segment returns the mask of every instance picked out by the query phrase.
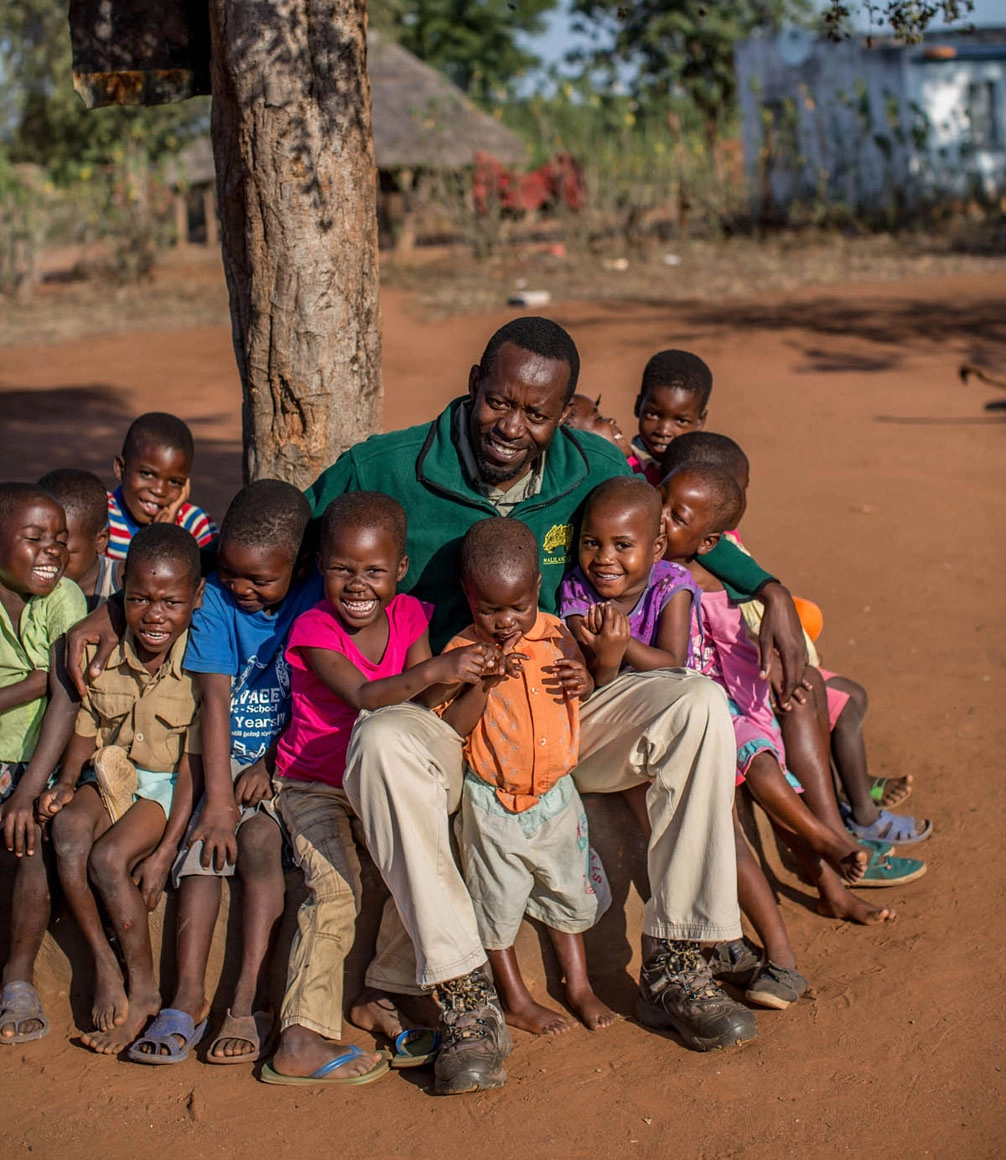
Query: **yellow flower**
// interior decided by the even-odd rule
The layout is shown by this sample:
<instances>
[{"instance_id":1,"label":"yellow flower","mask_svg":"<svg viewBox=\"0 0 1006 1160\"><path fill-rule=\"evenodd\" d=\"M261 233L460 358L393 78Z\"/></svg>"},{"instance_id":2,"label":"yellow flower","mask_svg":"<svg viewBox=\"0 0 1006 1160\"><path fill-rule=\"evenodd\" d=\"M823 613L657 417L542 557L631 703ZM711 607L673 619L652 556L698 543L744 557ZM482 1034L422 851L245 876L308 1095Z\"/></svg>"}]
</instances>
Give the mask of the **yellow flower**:
<instances>
[{"instance_id":1,"label":"yellow flower","mask_svg":"<svg viewBox=\"0 0 1006 1160\"><path fill-rule=\"evenodd\" d=\"M633 113L627 112L625 115L625 125L630 126L635 125L636 119Z\"/></svg>"}]
</instances>

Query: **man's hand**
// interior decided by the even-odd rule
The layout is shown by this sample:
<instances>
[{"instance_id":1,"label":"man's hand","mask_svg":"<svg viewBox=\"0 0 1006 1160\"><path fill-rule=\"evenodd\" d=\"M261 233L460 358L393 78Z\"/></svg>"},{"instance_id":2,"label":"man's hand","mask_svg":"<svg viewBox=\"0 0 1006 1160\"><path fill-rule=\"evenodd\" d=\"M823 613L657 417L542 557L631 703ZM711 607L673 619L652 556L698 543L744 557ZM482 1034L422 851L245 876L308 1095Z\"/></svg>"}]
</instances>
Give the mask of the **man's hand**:
<instances>
[{"instance_id":1,"label":"man's hand","mask_svg":"<svg viewBox=\"0 0 1006 1160\"><path fill-rule=\"evenodd\" d=\"M182 506L187 502L191 493L191 480L187 477L177 499L166 507L161 509L153 522L174 524Z\"/></svg>"},{"instance_id":2,"label":"man's hand","mask_svg":"<svg viewBox=\"0 0 1006 1160\"><path fill-rule=\"evenodd\" d=\"M245 767L234 783L234 796L238 806L244 806L253 807L263 800L271 797L273 792L271 778L264 759L260 759Z\"/></svg>"},{"instance_id":3,"label":"man's hand","mask_svg":"<svg viewBox=\"0 0 1006 1160\"><path fill-rule=\"evenodd\" d=\"M201 860L203 868L208 870L211 866L221 873L227 863L235 864L237 860L236 828L239 815L236 803L232 800L229 806L211 806L206 804L198 822L187 841L187 846L191 847L200 841L204 842Z\"/></svg>"},{"instance_id":4,"label":"man's hand","mask_svg":"<svg viewBox=\"0 0 1006 1160\"><path fill-rule=\"evenodd\" d=\"M107 602L69 629L66 635L66 670L79 696L85 697L87 689L87 677L96 678L103 671L108 659L118 642L119 637L112 619L113 603ZM96 645L96 653L85 675L84 666L85 647L89 645ZM121 611L115 609L116 613L121 620Z\"/></svg>"},{"instance_id":5,"label":"man's hand","mask_svg":"<svg viewBox=\"0 0 1006 1160\"><path fill-rule=\"evenodd\" d=\"M584 697L592 691L593 683L584 663L579 659L566 657L556 661L545 670L551 674L552 678L558 685L558 700L571 699Z\"/></svg>"},{"instance_id":6,"label":"man's hand","mask_svg":"<svg viewBox=\"0 0 1006 1160\"><path fill-rule=\"evenodd\" d=\"M802 626L794 604L788 590L777 581L769 581L758 594L764 605L764 611L759 638L761 679L769 680L771 671L773 652L778 651L781 668L781 680L774 690L779 707L789 709L795 689L803 683L808 657Z\"/></svg>"},{"instance_id":7,"label":"man's hand","mask_svg":"<svg viewBox=\"0 0 1006 1160\"><path fill-rule=\"evenodd\" d=\"M158 847L145 859L138 864L132 873L132 880L139 890L148 911L154 911L164 890L176 852L169 847Z\"/></svg>"},{"instance_id":8,"label":"man's hand","mask_svg":"<svg viewBox=\"0 0 1006 1160\"><path fill-rule=\"evenodd\" d=\"M37 829L35 818L34 801L17 790L0 806L0 825L2 825L3 841L7 850L19 857L26 855L31 856L35 854Z\"/></svg>"},{"instance_id":9,"label":"man's hand","mask_svg":"<svg viewBox=\"0 0 1006 1160\"><path fill-rule=\"evenodd\" d=\"M75 792L74 786L58 783L53 788L44 790L37 800L36 807L36 817L40 825L49 821L73 799Z\"/></svg>"}]
</instances>

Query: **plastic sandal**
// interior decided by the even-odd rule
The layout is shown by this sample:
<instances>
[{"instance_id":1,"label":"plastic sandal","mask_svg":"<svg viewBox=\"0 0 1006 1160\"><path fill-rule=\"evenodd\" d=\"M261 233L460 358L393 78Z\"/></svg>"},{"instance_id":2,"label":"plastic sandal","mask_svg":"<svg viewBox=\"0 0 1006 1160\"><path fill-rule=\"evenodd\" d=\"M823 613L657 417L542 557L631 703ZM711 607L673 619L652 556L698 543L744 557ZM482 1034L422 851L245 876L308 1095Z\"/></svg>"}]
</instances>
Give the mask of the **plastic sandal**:
<instances>
[{"instance_id":1,"label":"plastic sandal","mask_svg":"<svg viewBox=\"0 0 1006 1160\"><path fill-rule=\"evenodd\" d=\"M228 1008L227 1014L209 1048L206 1058L209 1063L219 1065L226 1065L257 1062L263 1055L272 1031L273 1018L266 1011L257 1011L248 1016L234 1016ZM220 1042L228 1039L241 1040L250 1044L253 1051L231 1056L215 1054L215 1049Z\"/></svg>"},{"instance_id":2,"label":"plastic sandal","mask_svg":"<svg viewBox=\"0 0 1006 1160\"><path fill-rule=\"evenodd\" d=\"M438 1054L441 1039L439 1031L425 1028L409 1028L402 1031L394 1040L394 1053L390 1055L389 1064L392 1069L402 1069L421 1066L433 1062Z\"/></svg>"},{"instance_id":3,"label":"plastic sandal","mask_svg":"<svg viewBox=\"0 0 1006 1160\"><path fill-rule=\"evenodd\" d=\"M884 800L887 790L888 783L892 781L902 781L902 778L894 778L880 777L872 779L870 794L872 800L879 806L894 806L899 805L911 795L912 789L911 783L906 782L903 786L903 791L897 799L887 804Z\"/></svg>"},{"instance_id":4,"label":"plastic sandal","mask_svg":"<svg viewBox=\"0 0 1006 1160\"><path fill-rule=\"evenodd\" d=\"M18 1045L39 1040L48 1034L50 1027L49 1020L45 1014L38 992L32 984L22 981L15 981L3 985L0 995L0 1025L12 1023L17 1027L27 1022L38 1021L42 1026L34 1031L18 1033L10 1037L0 1037L0 1045Z\"/></svg>"},{"instance_id":5,"label":"plastic sandal","mask_svg":"<svg viewBox=\"0 0 1006 1160\"><path fill-rule=\"evenodd\" d=\"M197 1026L188 1013L177 1009L163 1008L144 1032L128 1047L127 1056L131 1061L156 1066L177 1064L187 1059L191 1048L201 1041L209 1021L205 1019ZM141 1044L148 1044L156 1048L152 1053L140 1050ZM183 1043L179 1044L176 1037L182 1037ZM162 1053L163 1048L168 1054Z\"/></svg>"},{"instance_id":6,"label":"plastic sandal","mask_svg":"<svg viewBox=\"0 0 1006 1160\"><path fill-rule=\"evenodd\" d=\"M851 808L843 805L842 814L846 829L858 839L868 839L888 843L894 846L906 846L921 842L929 838L933 831L932 821L923 818L924 824L922 830L916 830L916 819L910 816L898 815L881 808L875 822L868 826L859 825L853 821Z\"/></svg>"},{"instance_id":7,"label":"plastic sandal","mask_svg":"<svg viewBox=\"0 0 1006 1160\"><path fill-rule=\"evenodd\" d=\"M903 885L916 880L926 873L927 868L925 863L918 860L884 855L873 852L865 875L849 885L851 889L856 890L863 888L883 888Z\"/></svg>"},{"instance_id":8,"label":"plastic sandal","mask_svg":"<svg viewBox=\"0 0 1006 1160\"><path fill-rule=\"evenodd\" d=\"M360 1075L350 1076L338 1076L333 1073L346 1064L362 1056L363 1052L357 1045L351 1045L343 1052L324 1064L308 1077L299 1077L284 1075L275 1071L269 1063L262 1066L261 1079L264 1083L288 1086L299 1086L315 1084L340 1085L358 1085L372 1082L387 1073L390 1068L385 1060L380 1060L368 1071Z\"/></svg>"}]
</instances>

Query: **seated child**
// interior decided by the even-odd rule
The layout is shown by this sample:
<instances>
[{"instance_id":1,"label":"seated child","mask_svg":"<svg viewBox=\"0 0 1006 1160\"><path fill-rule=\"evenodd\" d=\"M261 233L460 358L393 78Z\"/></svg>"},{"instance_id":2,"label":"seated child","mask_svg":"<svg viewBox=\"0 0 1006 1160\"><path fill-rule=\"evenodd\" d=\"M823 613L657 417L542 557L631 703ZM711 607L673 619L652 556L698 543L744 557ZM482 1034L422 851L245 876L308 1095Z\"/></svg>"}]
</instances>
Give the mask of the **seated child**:
<instances>
[{"instance_id":1,"label":"seated child","mask_svg":"<svg viewBox=\"0 0 1006 1160\"><path fill-rule=\"evenodd\" d=\"M640 389L634 405L634 413L638 420L638 434L632 441L632 448L641 462L640 470L651 484L658 486L664 474L661 464L664 453L675 438L688 432L699 430L704 426L713 383L711 370L702 359L686 351L666 350L653 355L644 369Z\"/></svg>"},{"instance_id":2,"label":"seated child","mask_svg":"<svg viewBox=\"0 0 1006 1160\"><path fill-rule=\"evenodd\" d=\"M624 455L633 471L641 471L641 463L630 447L620 427L615 419L603 416L599 410L600 396L594 401L584 394L573 394L563 425L571 429L591 432L611 443Z\"/></svg>"},{"instance_id":3,"label":"seated child","mask_svg":"<svg viewBox=\"0 0 1006 1160\"><path fill-rule=\"evenodd\" d=\"M37 810L51 822L59 874L68 903L94 955L97 981L92 1011L95 1030L84 1035L83 1042L98 1053L117 1054L129 1046L131 1059L149 1061L149 1051L170 1055L179 1035L194 1043L204 1031L177 1021L146 1024L161 1009L146 917L161 895L192 808L192 766L198 763L197 701L192 681L183 667L189 624L202 596L199 551L195 539L178 527L158 524L141 529L131 541L123 575L125 629L102 674L90 678L55 787L41 794ZM91 884L101 897L126 964L128 991L115 954L106 938ZM92 764L97 784L75 785L87 764Z\"/></svg>"},{"instance_id":4,"label":"seated child","mask_svg":"<svg viewBox=\"0 0 1006 1160\"><path fill-rule=\"evenodd\" d=\"M154 523L176 524L192 534L201 548L210 545L218 534L217 527L203 509L188 502L194 445L190 429L182 420L170 414L155 412L139 416L127 430L121 454L114 459L114 470L118 485L108 496L108 511L110 538L106 554L114 559L124 559L132 538L140 527Z\"/></svg>"},{"instance_id":5,"label":"seated child","mask_svg":"<svg viewBox=\"0 0 1006 1160\"><path fill-rule=\"evenodd\" d=\"M63 510L51 495L39 487L25 483L0 483L0 828L3 832L1 857L14 861L9 956L4 966L0 994L0 1044L17 1045L39 1039L48 1033L49 1024L33 982L34 964L50 918L49 887L40 829L35 820L35 801L52 771L51 765L39 768L31 761L41 730L54 642L87 611L80 589L63 575L67 556L67 529Z\"/></svg>"},{"instance_id":6,"label":"seated child","mask_svg":"<svg viewBox=\"0 0 1006 1160\"><path fill-rule=\"evenodd\" d=\"M353 837L354 814L342 786L350 737L357 713L407 701L431 686L481 678L488 651L483 645L433 658L427 638L431 607L395 590L408 568L405 512L395 500L376 492L354 492L334 498L323 513L318 561L326 597L294 622L286 654L291 671L292 704L290 724L279 740L276 756L277 805L290 834L295 860L304 872L308 895L299 911L280 1019L281 1032L277 1052L261 1074L266 1083L365 1083L379 1078L389 1069L382 1054L341 1046L344 960L352 947L361 894L360 864Z\"/></svg>"},{"instance_id":7,"label":"seated child","mask_svg":"<svg viewBox=\"0 0 1006 1160\"><path fill-rule=\"evenodd\" d=\"M786 751L770 704L768 684L759 678L760 660L757 650L748 637L741 613L729 599L721 584L701 566L700 557L714 547L724 529L735 525L743 503L739 487L729 474L705 464L677 470L665 479L662 489L669 557L685 564L702 590L701 613L702 644L694 667L719 683L727 693L737 740L737 784L744 784L803 863L820 894L820 913L862 923L876 923L894 917L888 909L871 907L850 893L842 883L886 884L875 863L891 869L890 877L901 883L913 880L925 871L921 864L904 865L876 852L872 855L843 829L828 826L810 811L786 779ZM784 962L775 964L778 974L795 968ZM794 757L794 774L802 772Z\"/></svg>"},{"instance_id":8,"label":"seated child","mask_svg":"<svg viewBox=\"0 0 1006 1160\"><path fill-rule=\"evenodd\" d=\"M62 468L50 472L39 480L39 486L49 491L63 507L67 522L69 559L65 575L79 585L87 600L88 611L92 611L121 588L118 574L120 566L105 554L109 544L108 510L108 494L98 477L90 472L73 468Z\"/></svg>"},{"instance_id":9,"label":"seated child","mask_svg":"<svg viewBox=\"0 0 1006 1160\"><path fill-rule=\"evenodd\" d=\"M466 769L456 826L462 870L508 1024L536 1034L557 1034L573 1026L563 1016L535 1002L523 982L513 944L525 912L546 925L563 973L567 1003L590 1030L610 1025L616 1016L594 995L587 975L582 933L594 925L611 901L606 880L590 850L586 814L570 774L579 759L579 702L594 688L574 639L559 619L539 610L539 548L530 528L515 519L495 517L475 523L463 537L460 559L461 580L474 623L447 644L445 655L480 642L493 651L494 664L464 690L457 691L438 712L464 739Z\"/></svg>"},{"instance_id":10,"label":"seated child","mask_svg":"<svg viewBox=\"0 0 1006 1160\"><path fill-rule=\"evenodd\" d=\"M178 916L178 983L169 1011L182 1011L196 1025L207 1016L206 968L220 903L222 878L237 874L242 883L240 922L242 949L241 967L227 1014L205 1057L212 1064L255 1062L265 1049L274 1022L269 992L271 950L284 908L283 834L271 784L276 744L290 712L290 668L283 654L294 619L317 603L323 593L320 575L301 551L311 509L303 495L289 483L260 479L241 490L228 508L219 536L216 573L208 578L201 607L193 615L184 668L193 675L199 697L205 790L172 873L176 887L180 884Z\"/></svg>"},{"instance_id":11,"label":"seated child","mask_svg":"<svg viewBox=\"0 0 1006 1160\"><path fill-rule=\"evenodd\" d=\"M814 613L819 630L820 610L811 602L793 598L803 622L810 663L821 673L810 675L815 687L823 680L821 716L826 712L831 758L850 804L845 808L845 825L858 839L874 839L893 845L906 845L926 839L933 830L930 821L892 814L882 807L904 799L910 791L911 778L872 779L869 772L861 726L867 702L865 690L858 683L821 668L813 637L808 627L808 616ZM667 472L697 463L711 464L731 474L742 491L742 516L750 479L749 459L732 438L702 430L676 439L665 453L663 465ZM753 600L739 605L750 639L757 641L762 615L761 601ZM837 810L830 787L830 775L825 771L825 784L821 796L828 799L828 809L819 816L829 825L838 825ZM723 533L745 551L739 532L735 529ZM799 728L797 720L783 721L783 733ZM817 796L812 794L808 803L815 810ZM805 711L798 706L796 716Z\"/></svg>"}]
</instances>

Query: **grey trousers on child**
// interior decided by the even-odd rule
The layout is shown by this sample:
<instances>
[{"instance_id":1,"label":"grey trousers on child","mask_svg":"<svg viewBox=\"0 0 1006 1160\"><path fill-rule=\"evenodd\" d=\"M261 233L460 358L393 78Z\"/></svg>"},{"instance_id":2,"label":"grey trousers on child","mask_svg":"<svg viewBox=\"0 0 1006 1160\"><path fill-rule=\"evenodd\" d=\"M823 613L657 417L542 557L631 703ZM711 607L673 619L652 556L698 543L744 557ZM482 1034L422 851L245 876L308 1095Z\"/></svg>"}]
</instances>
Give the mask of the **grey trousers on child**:
<instances>
[{"instance_id":1,"label":"grey trousers on child","mask_svg":"<svg viewBox=\"0 0 1006 1160\"><path fill-rule=\"evenodd\" d=\"M680 669L622 674L582 704L580 762L573 775L580 793L619 791L649 781L647 808L652 828L648 857L651 897L645 908L644 933L662 939L717 941L740 937L732 811L736 754L734 734L723 691L708 678ZM392 894L397 909L385 908L377 957L367 973L367 984L400 993L416 993L441 981L468 973L486 961L470 899L451 852L449 817L459 807L463 775L462 739L434 713L410 703L361 714L351 736L344 787L372 856ZM415 959L409 954L409 942L397 928L399 919L411 941Z\"/></svg>"}]
</instances>

